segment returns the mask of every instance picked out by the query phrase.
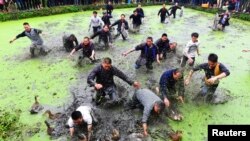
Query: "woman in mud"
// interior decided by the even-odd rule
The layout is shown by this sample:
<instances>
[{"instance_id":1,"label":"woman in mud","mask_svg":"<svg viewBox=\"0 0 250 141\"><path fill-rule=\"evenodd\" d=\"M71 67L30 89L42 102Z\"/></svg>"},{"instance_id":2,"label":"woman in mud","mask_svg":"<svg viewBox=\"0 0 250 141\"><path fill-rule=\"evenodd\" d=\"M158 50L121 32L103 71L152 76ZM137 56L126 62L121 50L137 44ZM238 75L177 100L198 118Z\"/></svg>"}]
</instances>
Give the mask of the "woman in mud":
<instances>
[{"instance_id":1,"label":"woman in mud","mask_svg":"<svg viewBox=\"0 0 250 141\"><path fill-rule=\"evenodd\" d=\"M179 100L182 103L184 103L184 90L185 92L184 86L184 82L182 74L182 71L179 69L171 69L173 70L168 70L163 73L160 79L160 92L164 101L165 105L168 109L167 113L170 118L174 120L180 120L182 119L182 115L180 115L179 111L178 113L177 104ZM178 96L177 94L178 92Z\"/></svg>"},{"instance_id":2,"label":"woman in mud","mask_svg":"<svg viewBox=\"0 0 250 141\"><path fill-rule=\"evenodd\" d=\"M219 84L219 80L230 75L230 73L228 69L221 63L218 62L218 57L216 54L212 53L208 55L208 63L204 63L199 65L195 67L190 71L188 76L186 80L185 81L185 85L188 85L190 82L190 80L194 72L200 70L204 70L205 72L205 76L204 80L202 84L202 89L198 94L196 97L199 96L203 96L207 102L211 102L211 101L213 98L215 92Z\"/></svg>"},{"instance_id":3,"label":"woman in mud","mask_svg":"<svg viewBox=\"0 0 250 141\"><path fill-rule=\"evenodd\" d=\"M103 41L104 44L104 47L107 48L112 46L112 39L111 34L109 30L109 26L107 25L105 25L102 30L99 31L92 35L90 38L93 39L97 36L99 36L98 44L100 45Z\"/></svg>"},{"instance_id":4,"label":"woman in mud","mask_svg":"<svg viewBox=\"0 0 250 141\"><path fill-rule=\"evenodd\" d=\"M101 104L102 100L105 96L105 95L109 95L109 96L111 100L112 101L108 102L114 104L118 102L118 97L116 89L116 86L114 82L114 78L112 77L116 76L118 77L129 84L130 85L132 85L137 88L139 87L139 83L137 81L133 81L127 77L124 73L117 68L113 66L112 65L112 61L111 59L107 57L108 58L104 58L102 64L95 67L88 76L87 81L87 82L91 87L93 86L97 92L95 98L96 103L97 105ZM96 82L95 80L96 78Z\"/></svg>"},{"instance_id":5,"label":"woman in mud","mask_svg":"<svg viewBox=\"0 0 250 141\"><path fill-rule=\"evenodd\" d=\"M133 48L122 54L123 56L127 56L130 53L134 51L141 51L141 53L139 57L135 63L135 68L138 69L145 64L148 70L152 70L153 68L152 63L156 60L159 65L160 63L158 51L157 45L153 44L153 39L152 37L148 37L146 41L146 43L143 43L138 45L134 48Z\"/></svg>"},{"instance_id":6,"label":"woman in mud","mask_svg":"<svg viewBox=\"0 0 250 141\"><path fill-rule=\"evenodd\" d=\"M46 55L48 51L46 51L44 45L43 46L43 41L40 35L42 32L43 31L38 29L32 28L30 27L29 23L25 22L24 24L23 22L23 26L25 30L21 33L17 35L14 39L9 42L12 43L16 40L16 39L27 36L31 41L32 43L30 47L31 58L32 57L36 56L35 55L35 51L37 48L40 52L40 54Z\"/></svg>"}]
</instances>

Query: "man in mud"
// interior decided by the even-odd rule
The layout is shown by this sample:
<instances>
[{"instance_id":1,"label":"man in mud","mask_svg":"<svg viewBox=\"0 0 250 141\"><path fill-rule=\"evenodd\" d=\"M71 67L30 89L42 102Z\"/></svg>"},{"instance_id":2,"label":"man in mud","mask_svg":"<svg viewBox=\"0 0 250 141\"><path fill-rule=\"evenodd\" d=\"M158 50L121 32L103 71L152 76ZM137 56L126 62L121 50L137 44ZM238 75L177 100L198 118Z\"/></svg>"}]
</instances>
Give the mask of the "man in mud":
<instances>
[{"instance_id":1,"label":"man in mud","mask_svg":"<svg viewBox=\"0 0 250 141\"><path fill-rule=\"evenodd\" d=\"M112 4L111 1L109 1L106 7L106 11L108 15L112 16L112 13L114 9Z\"/></svg>"},{"instance_id":2,"label":"man in mud","mask_svg":"<svg viewBox=\"0 0 250 141\"><path fill-rule=\"evenodd\" d=\"M92 35L90 38L93 39L97 36L99 36L99 40L98 42L100 45L102 41L103 42L105 47L107 48L108 47L112 45L112 39L111 34L109 30L109 26L107 25L105 25L102 30L99 31Z\"/></svg>"},{"instance_id":3,"label":"man in mud","mask_svg":"<svg viewBox=\"0 0 250 141\"><path fill-rule=\"evenodd\" d=\"M96 61L95 56L94 44L91 42L89 37L84 37L83 41L78 46L72 50L69 56L69 57L73 56L74 53L79 50L82 49L82 55L79 56L78 61L78 65L81 66L82 61L85 57L89 58L92 62L95 62Z\"/></svg>"},{"instance_id":4,"label":"man in mud","mask_svg":"<svg viewBox=\"0 0 250 141\"><path fill-rule=\"evenodd\" d=\"M161 114L165 107L165 106L162 100L154 93L151 90L147 89L137 89L134 94L132 100L129 104L128 106L130 109L134 109L138 107L143 108L143 112L142 121L144 135L147 136L148 134L148 130L147 123L150 116L150 115L154 114L159 115Z\"/></svg>"},{"instance_id":5,"label":"man in mud","mask_svg":"<svg viewBox=\"0 0 250 141\"><path fill-rule=\"evenodd\" d=\"M108 58L104 58L101 65L99 65L92 70L87 79L87 83L92 87L94 87L97 92L96 95L95 100L97 105L101 104L102 99L107 95L109 96L111 100L109 103L117 103L119 99L118 98L117 92L116 90L116 86L114 82L114 78L112 77L116 76L128 83L130 85L132 85L137 88L139 87L139 83L135 81L130 80L124 73L114 66L112 66L112 61L111 59L107 57Z\"/></svg>"},{"instance_id":6,"label":"man in mud","mask_svg":"<svg viewBox=\"0 0 250 141\"><path fill-rule=\"evenodd\" d=\"M30 46L30 49L31 57L34 57L35 55L35 50L40 50L40 54L46 55L48 51L46 51L44 45L43 46L43 41L40 35L42 32L43 31L35 28L31 28L29 24L30 23L25 22L24 24L23 22L24 31L16 36L14 39L9 42L12 43L16 40L16 39L27 36L30 39L32 43Z\"/></svg>"},{"instance_id":7,"label":"man in mud","mask_svg":"<svg viewBox=\"0 0 250 141\"><path fill-rule=\"evenodd\" d=\"M73 112L67 122L67 126L69 127L70 135L72 138L77 137L78 137L80 141L91 141L92 129L92 123L97 121L94 115L92 108L88 106L81 106L77 108L76 111ZM86 135L87 133L87 137Z\"/></svg>"},{"instance_id":8,"label":"man in mud","mask_svg":"<svg viewBox=\"0 0 250 141\"><path fill-rule=\"evenodd\" d=\"M110 20L112 17L112 16L107 14L107 12L103 12L103 15L102 20L106 26L107 25L110 26L111 24Z\"/></svg>"},{"instance_id":9,"label":"man in mud","mask_svg":"<svg viewBox=\"0 0 250 141\"><path fill-rule=\"evenodd\" d=\"M127 56L130 53L134 51L141 51L141 53L139 57L135 63L135 68L138 69L142 66L145 65L148 70L152 70L153 69L153 65L152 65L155 60L156 60L159 65L160 63L159 56L157 47L154 43L153 45L153 39L152 37L148 37L146 41L146 43L143 43L138 45L134 48L133 48L122 54L123 56Z\"/></svg>"},{"instance_id":10,"label":"man in mud","mask_svg":"<svg viewBox=\"0 0 250 141\"><path fill-rule=\"evenodd\" d=\"M203 96L207 102L211 102L211 101L213 98L215 92L219 84L219 80L230 75L230 73L228 69L221 63L218 62L218 57L216 54L212 53L208 55L208 63L204 63L199 65L195 67L190 71L188 76L186 80L185 81L185 85L188 85L190 82L190 80L194 72L200 70L204 70L205 72L205 76L204 80L202 84L202 88L201 90L196 97Z\"/></svg>"},{"instance_id":11,"label":"man in mud","mask_svg":"<svg viewBox=\"0 0 250 141\"><path fill-rule=\"evenodd\" d=\"M100 28L101 30L101 28L104 24L104 23L100 17L98 15L97 17L97 12L95 11L94 10L93 15L90 20L89 28L89 32L92 25L93 31L93 33L96 33Z\"/></svg>"},{"instance_id":12,"label":"man in mud","mask_svg":"<svg viewBox=\"0 0 250 141\"><path fill-rule=\"evenodd\" d=\"M177 110L177 104L179 100L182 103L184 103L184 82L182 74L182 71L179 69L170 69L172 70L168 70L163 73L160 79L160 92L163 99L165 105L168 109L167 113L170 118L174 120L180 120L183 118Z\"/></svg>"},{"instance_id":13,"label":"man in mud","mask_svg":"<svg viewBox=\"0 0 250 141\"><path fill-rule=\"evenodd\" d=\"M219 15L220 18L219 23L220 27L221 25L221 30L223 31L225 27L225 26L229 26L229 22L230 18L229 12L228 11L224 13Z\"/></svg>"},{"instance_id":14,"label":"man in mud","mask_svg":"<svg viewBox=\"0 0 250 141\"><path fill-rule=\"evenodd\" d=\"M161 20L160 19L161 23L164 23L167 15L165 14L168 14L168 17L170 15L167 9L166 10L166 6L164 3L163 6L159 11L158 13L158 17L160 14Z\"/></svg>"},{"instance_id":15,"label":"man in mud","mask_svg":"<svg viewBox=\"0 0 250 141\"><path fill-rule=\"evenodd\" d=\"M118 26L117 29L117 34L115 38L120 37L118 36L122 35L123 40L126 40L127 36L126 34L127 34L125 30L128 30L129 28L128 23L125 19L125 15L123 14L121 14L121 19L116 21L116 22L111 25L110 27L112 27L116 25Z\"/></svg>"},{"instance_id":16,"label":"man in mud","mask_svg":"<svg viewBox=\"0 0 250 141\"><path fill-rule=\"evenodd\" d=\"M63 38L63 45L67 52L73 51L71 50L76 46L78 46L78 41L74 34L69 34L71 35L64 35Z\"/></svg>"},{"instance_id":17,"label":"man in mud","mask_svg":"<svg viewBox=\"0 0 250 141\"><path fill-rule=\"evenodd\" d=\"M132 18L133 30L134 30L138 32L139 32L140 28L140 26L142 23L142 16L141 15L136 12L138 11L134 11L134 13L129 17L130 21Z\"/></svg>"},{"instance_id":18,"label":"man in mud","mask_svg":"<svg viewBox=\"0 0 250 141\"><path fill-rule=\"evenodd\" d=\"M174 52L174 53L176 52L176 48L177 44L176 42L170 43L168 42L170 42L168 38L166 33L163 33L161 38L157 40L154 44L158 47L159 58L160 60L165 59L166 59L166 54L170 52Z\"/></svg>"},{"instance_id":19,"label":"man in mud","mask_svg":"<svg viewBox=\"0 0 250 141\"><path fill-rule=\"evenodd\" d=\"M138 14L141 15L142 18L144 18L144 12L142 8L141 9L141 4L138 4L138 7L134 10L137 11Z\"/></svg>"},{"instance_id":20,"label":"man in mud","mask_svg":"<svg viewBox=\"0 0 250 141\"><path fill-rule=\"evenodd\" d=\"M170 16L173 15L174 20L176 16L176 14L177 9L179 9L181 10L181 7L178 6L178 3L174 3L176 4L168 9L172 11L170 11Z\"/></svg>"}]
</instances>

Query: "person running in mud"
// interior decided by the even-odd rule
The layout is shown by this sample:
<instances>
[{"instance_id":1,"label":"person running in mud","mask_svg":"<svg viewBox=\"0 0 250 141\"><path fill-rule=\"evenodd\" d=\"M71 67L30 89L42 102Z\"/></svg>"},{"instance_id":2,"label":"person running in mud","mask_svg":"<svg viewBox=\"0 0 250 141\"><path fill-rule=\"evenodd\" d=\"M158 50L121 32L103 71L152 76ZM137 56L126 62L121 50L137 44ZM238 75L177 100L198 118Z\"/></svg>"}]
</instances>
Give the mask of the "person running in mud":
<instances>
[{"instance_id":1,"label":"person running in mud","mask_svg":"<svg viewBox=\"0 0 250 141\"><path fill-rule=\"evenodd\" d=\"M69 34L71 35L64 35L63 38L63 45L67 52L73 51L71 50L76 46L78 46L78 41L74 34ZM75 42L75 46L74 44Z\"/></svg>"},{"instance_id":2,"label":"person running in mud","mask_svg":"<svg viewBox=\"0 0 250 141\"><path fill-rule=\"evenodd\" d=\"M219 80L230 75L230 73L228 69L221 63L218 62L218 57L216 54L212 53L208 55L208 63L204 63L199 65L198 66L193 68L189 73L186 80L185 81L185 85L188 85L190 82L190 80L194 72L200 70L204 70L205 72L205 76L204 80L202 84L202 88L201 90L195 98L200 97L198 96L203 96L207 102L211 102L211 101L213 98L215 92L219 84Z\"/></svg>"},{"instance_id":3,"label":"person running in mud","mask_svg":"<svg viewBox=\"0 0 250 141\"><path fill-rule=\"evenodd\" d=\"M177 108L177 104L179 100L182 103L184 103L184 82L182 74L182 71L179 69L172 69L166 71L161 75L160 82L160 92L164 101L165 105L168 109L167 113L170 118L174 120L180 120L182 119L182 115L178 112Z\"/></svg>"},{"instance_id":4,"label":"person running in mud","mask_svg":"<svg viewBox=\"0 0 250 141\"><path fill-rule=\"evenodd\" d=\"M98 42L100 45L102 41L103 42L105 47L108 48L106 47L112 46L112 39L111 34L109 30L109 26L107 25L105 25L102 30L99 31L92 35L90 38L93 39L97 36L99 36L99 40Z\"/></svg>"},{"instance_id":5,"label":"person running in mud","mask_svg":"<svg viewBox=\"0 0 250 141\"><path fill-rule=\"evenodd\" d=\"M135 68L138 69L142 66L145 65L148 70L152 70L153 68L152 63L156 60L159 65L160 63L159 56L157 47L154 43L153 45L153 39L152 37L148 37L146 41L146 43L143 43L138 45L134 48L133 48L122 54L124 56L126 56L130 53L134 51L141 51L141 53L139 57L135 63Z\"/></svg>"},{"instance_id":6,"label":"person running in mud","mask_svg":"<svg viewBox=\"0 0 250 141\"><path fill-rule=\"evenodd\" d=\"M158 13L158 17L160 14L161 20L160 19L161 23L164 23L166 18L166 16L169 16L170 15L167 9L166 10L166 6L164 3L163 6L159 11ZM167 15L166 15L166 14L167 14Z\"/></svg>"},{"instance_id":7,"label":"person running in mud","mask_svg":"<svg viewBox=\"0 0 250 141\"><path fill-rule=\"evenodd\" d=\"M166 54L169 52L177 52L175 51L177 44L176 42L170 43L168 42L170 42L168 38L166 33L163 33L161 38L157 40L154 44L158 47L159 59L162 60L163 58L166 59Z\"/></svg>"},{"instance_id":8,"label":"person running in mud","mask_svg":"<svg viewBox=\"0 0 250 141\"><path fill-rule=\"evenodd\" d=\"M125 39L127 38L125 34L124 36L125 33L125 30L128 30L129 28L128 23L125 19L125 15L123 14L121 14L121 19L116 21L116 22L111 25L110 27L112 27L116 25L118 26L117 29L118 33L117 31L117 34L115 38L118 38L116 37L120 36L121 33L123 40L127 40Z\"/></svg>"},{"instance_id":9,"label":"person running in mud","mask_svg":"<svg viewBox=\"0 0 250 141\"><path fill-rule=\"evenodd\" d=\"M104 26L104 22L102 20L98 15L97 17L97 12L95 11L93 11L93 15L90 20L89 28L89 32L92 25L93 31L93 33L95 33L100 29L101 29L102 26Z\"/></svg>"},{"instance_id":10,"label":"person running in mud","mask_svg":"<svg viewBox=\"0 0 250 141\"><path fill-rule=\"evenodd\" d=\"M183 51L183 55L181 63L181 67L185 67L187 60L189 65L189 66L193 67L195 61L196 51L198 55L200 55L199 51L199 47L200 43L198 39L199 35L199 34L195 32L191 34L191 39L187 44Z\"/></svg>"},{"instance_id":11,"label":"person running in mud","mask_svg":"<svg viewBox=\"0 0 250 141\"><path fill-rule=\"evenodd\" d=\"M130 85L132 85L137 88L139 87L139 83L137 81L133 81L128 78L124 73L114 66L112 66L112 61L111 59L107 57L108 58L104 58L101 65L99 65L93 69L89 75L88 74L87 83L92 87L94 87L97 92L96 94L95 101L97 105L101 104L101 102L105 96L105 95L109 95L109 96L111 100L109 103L114 104L118 102L118 95L116 90L116 86L114 82L114 78L112 77L116 76L118 77L129 84ZM95 80L96 78L96 82Z\"/></svg>"},{"instance_id":12,"label":"person running in mud","mask_svg":"<svg viewBox=\"0 0 250 141\"><path fill-rule=\"evenodd\" d=\"M81 66L82 61L85 57L89 58L92 62L95 62L96 61L95 56L94 44L91 42L89 37L84 37L83 41L78 46L72 50L69 56L70 57L72 57L75 52L81 49L82 49L82 55L79 56L78 61L78 65Z\"/></svg>"},{"instance_id":13,"label":"person running in mud","mask_svg":"<svg viewBox=\"0 0 250 141\"><path fill-rule=\"evenodd\" d=\"M92 130L92 123L97 121L94 115L92 108L88 106L81 106L77 108L76 111L73 112L67 122L67 125L69 128L71 138L78 137L80 141L89 141L91 140ZM87 137L86 135L87 133Z\"/></svg>"},{"instance_id":14,"label":"person running in mud","mask_svg":"<svg viewBox=\"0 0 250 141\"><path fill-rule=\"evenodd\" d=\"M112 16L112 13L114 9L112 4L111 1L109 1L106 7L106 11L109 16Z\"/></svg>"},{"instance_id":15,"label":"person running in mud","mask_svg":"<svg viewBox=\"0 0 250 141\"><path fill-rule=\"evenodd\" d=\"M128 106L130 109L134 109L138 107L143 107L143 114L141 122L142 122L143 128L143 132L146 137L148 134L148 129L147 125L150 115L155 114L160 115L164 110L165 106L163 101L154 93L151 90L147 89L137 89L134 94L132 98L132 99L131 103L130 101Z\"/></svg>"},{"instance_id":16,"label":"person running in mud","mask_svg":"<svg viewBox=\"0 0 250 141\"><path fill-rule=\"evenodd\" d=\"M107 14L107 12L103 12L103 15L102 20L106 26L107 25L110 26L111 24L110 20L112 17L112 16Z\"/></svg>"},{"instance_id":17,"label":"person running in mud","mask_svg":"<svg viewBox=\"0 0 250 141\"><path fill-rule=\"evenodd\" d=\"M181 10L181 7L178 6L178 3L174 3L176 4L168 9L171 10L170 15L169 16L173 15L174 20L176 16L176 14L177 9L179 9Z\"/></svg>"},{"instance_id":18,"label":"person running in mud","mask_svg":"<svg viewBox=\"0 0 250 141\"><path fill-rule=\"evenodd\" d=\"M34 28L31 28L29 24L30 23L25 22L24 24L23 22L24 31L16 36L16 37L12 40L9 42L12 43L16 40L22 37L27 37L31 40L32 44L30 45L30 49L31 57L35 57L35 50L39 49L40 50L40 54L46 55L48 51L46 51L44 44L43 46L43 41L40 35L42 32L42 30Z\"/></svg>"},{"instance_id":19,"label":"person running in mud","mask_svg":"<svg viewBox=\"0 0 250 141\"><path fill-rule=\"evenodd\" d=\"M219 17L220 17L219 24L221 27L222 32L225 28L225 26L229 26L229 24L230 16L228 10L227 12L220 14Z\"/></svg>"},{"instance_id":20,"label":"person running in mud","mask_svg":"<svg viewBox=\"0 0 250 141\"><path fill-rule=\"evenodd\" d=\"M137 11L132 12L134 13L129 17L130 21L132 18L133 30L134 30L138 32L139 32L140 28L140 26L142 23L142 18L143 18L139 13L138 15Z\"/></svg>"},{"instance_id":21,"label":"person running in mud","mask_svg":"<svg viewBox=\"0 0 250 141\"><path fill-rule=\"evenodd\" d=\"M141 4L138 4L138 7L134 10L137 11L138 14L141 15L142 18L144 18L145 14L144 16L144 12L142 8L141 9Z\"/></svg>"}]
</instances>

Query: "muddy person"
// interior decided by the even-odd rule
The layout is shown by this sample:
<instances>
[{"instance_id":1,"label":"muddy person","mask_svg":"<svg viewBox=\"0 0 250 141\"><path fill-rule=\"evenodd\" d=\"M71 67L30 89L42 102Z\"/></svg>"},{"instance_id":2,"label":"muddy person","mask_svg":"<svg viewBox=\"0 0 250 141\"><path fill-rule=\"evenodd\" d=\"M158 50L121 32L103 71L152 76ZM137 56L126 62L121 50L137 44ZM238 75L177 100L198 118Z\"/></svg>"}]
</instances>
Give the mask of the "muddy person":
<instances>
[{"instance_id":1,"label":"muddy person","mask_svg":"<svg viewBox=\"0 0 250 141\"><path fill-rule=\"evenodd\" d=\"M93 16L91 17L89 27L89 32L91 27L93 28L93 33L95 33L99 30L100 30L103 25L104 27L104 23L100 17L98 16L96 11L93 11Z\"/></svg>"},{"instance_id":2,"label":"muddy person","mask_svg":"<svg viewBox=\"0 0 250 141\"><path fill-rule=\"evenodd\" d=\"M112 27L116 25L117 25L117 35L114 37L116 38L120 36L121 34L124 41L125 39L126 41L127 35L126 29L127 31L129 28L128 23L125 19L125 15L123 14L121 14L121 19L116 21L116 22L111 25L110 27Z\"/></svg>"},{"instance_id":3,"label":"muddy person","mask_svg":"<svg viewBox=\"0 0 250 141\"><path fill-rule=\"evenodd\" d=\"M202 83L201 91L198 94L195 98L197 98L201 96L204 97L206 102L211 102L214 96L214 94L219 84L219 80L230 75L230 73L228 69L221 63L218 62L218 56L215 54L211 53L208 57L208 63L204 63L199 65L196 67L195 67L190 71L188 76L186 80L185 81L185 85L188 85L190 82L190 80L194 72L200 70L204 70L205 72L205 77Z\"/></svg>"},{"instance_id":4,"label":"muddy person","mask_svg":"<svg viewBox=\"0 0 250 141\"><path fill-rule=\"evenodd\" d=\"M129 17L130 21L132 18L133 29L135 32L139 32L140 28L140 26L142 23L142 16L139 14L138 14L136 10L135 10L131 16Z\"/></svg>"},{"instance_id":5,"label":"muddy person","mask_svg":"<svg viewBox=\"0 0 250 141\"><path fill-rule=\"evenodd\" d=\"M153 114L159 115L160 114L161 114L165 107L164 102L154 93L151 90L147 89L137 89L134 94L132 98L132 101L127 105L130 109L134 109L140 107L138 108L143 108L143 114L141 122L142 122L144 135L147 136L148 134L148 129L147 125L149 117Z\"/></svg>"},{"instance_id":6,"label":"muddy person","mask_svg":"<svg viewBox=\"0 0 250 141\"><path fill-rule=\"evenodd\" d=\"M138 14L141 15L142 19L143 18L145 17L143 9L141 8L141 4L138 4L138 7L134 10L137 11Z\"/></svg>"},{"instance_id":7,"label":"muddy person","mask_svg":"<svg viewBox=\"0 0 250 141\"><path fill-rule=\"evenodd\" d=\"M166 18L166 16L169 16L170 15L167 9L165 4L163 4L163 7L159 10L158 15L159 17L160 15L161 21L160 19L161 23L164 23ZM166 15L166 14L167 14L167 15Z\"/></svg>"},{"instance_id":8,"label":"muddy person","mask_svg":"<svg viewBox=\"0 0 250 141\"><path fill-rule=\"evenodd\" d=\"M170 11L170 16L173 15L174 20L176 16L176 14L177 9L179 9L181 10L181 7L178 6L178 3L174 3L176 4L168 9L172 11Z\"/></svg>"},{"instance_id":9,"label":"muddy person","mask_svg":"<svg viewBox=\"0 0 250 141\"><path fill-rule=\"evenodd\" d=\"M81 141L89 141L91 140L92 130L92 124L93 122L97 122L97 119L96 119L94 114L92 108L88 106L80 106L72 113L70 118L68 119L67 124L69 128L71 138L77 138Z\"/></svg>"},{"instance_id":10,"label":"muddy person","mask_svg":"<svg viewBox=\"0 0 250 141\"><path fill-rule=\"evenodd\" d=\"M109 96L110 100L108 103L112 104L116 104L119 100L118 95L116 90L116 86L114 82L114 76L116 76L118 77L129 84L130 85L132 85L137 88L138 86L139 88L139 84L137 81L133 81L129 78L121 71L119 69L112 65L112 61L111 59L107 57L108 58L104 58L101 65L99 65L93 69L89 75L88 74L87 82L90 86L95 88L96 92L95 101L97 105L101 104L107 94Z\"/></svg>"},{"instance_id":11,"label":"muddy person","mask_svg":"<svg viewBox=\"0 0 250 141\"><path fill-rule=\"evenodd\" d=\"M158 64L160 64L159 56L157 47L154 43L153 45L153 39L152 37L148 37L146 41L146 43L143 43L138 45L134 48L133 48L122 54L123 56L127 56L130 53L134 51L141 51L141 53L139 57L135 63L135 68L138 69L142 66L145 65L148 70L152 70L153 68L153 62L156 61L157 61Z\"/></svg>"},{"instance_id":12,"label":"muddy person","mask_svg":"<svg viewBox=\"0 0 250 141\"><path fill-rule=\"evenodd\" d=\"M72 57L75 52L81 49L82 49L82 56L81 54L78 58L78 65L81 66L82 64L82 62L85 57L89 58L92 62L95 62L96 61L95 56L94 44L91 42L89 37L84 37L83 41L76 47L72 50L69 56L70 57Z\"/></svg>"},{"instance_id":13,"label":"muddy person","mask_svg":"<svg viewBox=\"0 0 250 141\"><path fill-rule=\"evenodd\" d=\"M184 86L184 82L182 74L182 70L178 69L170 69L172 70L168 70L163 73L160 79L160 92L163 99L164 103L167 108L167 115L173 120L180 120L182 119L182 115L180 113L177 108L178 102L184 103L184 90L185 92Z\"/></svg>"},{"instance_id":14,"label":"muddy person","mask_svg":"<svg viewBox=\"0 0 250 141\"><path fill-rule=\"evenodd\" d=\"M189 66L193 67L194 63L195 63L195 59L196 53L196 51L198 55L200 55L199 51L199 47L200 43L198 39L199 35L199 34L195 32L191 34L191 40L188 42L183 50L183 56L181 62L181 67L185 67L187 61L189 65Z\"/></svg>"},{"instance_id":15,"label":"muddy person","mask_svg":"<svg viewBox=\"0 0 250 141\"><path fill-rule=\"evenodd\" d=\"M72 51L72 49L74 49L77 45L78 47L78 41L75 35L73 34L69 34L71 35L64 35L63 38L63 46L66 50L68 52Z\"/></svg>"},{"instance_id":16,"label":"muddy person","mask_svg":"<svg viewBox=\"0 0 250 141\"><path fill-rule=\"evenodd\" d=\"M102 20L106 26L107 25L110 26L111 24L110 20L112 17L112 16L107 14L107 12L103 12L103 15Z\"/></svg>"},{"instance_id":17,"label":"muddy person","mask_svg":"<svg viewBox=\"0 0 250 141\"><path fill-rule=\"evenodd\" d=\"M109 16L112 16L112 11L113 13L114 8L111 2L110 0L106 6L106 11Z\"/></svg>"},{"instance_id":18,"label":"muddy person","mask_svg":"<svg viewBox=\"0 0 250 141\"><path fill-rule=\"evenodd\" d=\"M112 46L112 39L111 34L109 30L109 26L107 25L105 25L102 30L99 31L92 35L90 38L93 39L97 36L99 36L98 44L100 45L103 41L104 44L104 47L107 48Z\"/></svg>"},{"instance_id":19,"label":"muddy person","mask_svg":"<svg viewBox=\"0 0 250 141\"><path fill-rule=\"evenodd\" d=\"M166 33L163 33L160 39L159 39L154 43L158 48L159 59L162 60L162 59L166 59L166 57L167 53L172 52L174 52L175 54L176 50L177 43L175 42L170 43L170 42Z\"/></svg>"},{"instance_id":20,"label":"muddy person","mask_svg":"<svg viewBox=\"0 0 250 141\"><path fill-rule=\"evenodd\" d=\"M219 24L221 26L221 30L223 31L227 25L228 27L229 25L230 16L228 10L227 12L220 14L219 17L220 17Z\"/></svg>"},{"instance_id":21,"label":"muddy person","mask_svg":"<svg viewBox=\"0 0 250 141\"><path fill-rule=\"evenodd\" d=\"M44 44L43 46L43 41L40 35L42 32L42 30L34 28L31 28L29 24L30 23L25 22L24 24L23 22L23 26L25 30L21 33L17 35L14 39L10 41L10 43L14 42L16 39L27 36L31 41L33 43L30 45L30 49L31 57L34 57L35 55L35 51L38 50L40 54L45 55L47 54L48 50L46 50Z\"/></svg>"}]
</instances>

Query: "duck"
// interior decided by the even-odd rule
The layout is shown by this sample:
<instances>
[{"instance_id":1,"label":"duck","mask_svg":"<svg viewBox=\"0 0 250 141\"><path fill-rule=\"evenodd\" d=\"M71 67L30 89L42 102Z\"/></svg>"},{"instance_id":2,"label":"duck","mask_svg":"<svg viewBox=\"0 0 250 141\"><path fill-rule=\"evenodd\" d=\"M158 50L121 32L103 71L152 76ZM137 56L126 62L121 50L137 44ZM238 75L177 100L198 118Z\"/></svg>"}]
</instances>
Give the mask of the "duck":
<instances>
[{"instance_id":1,"label":"duck","mask_svg":"<svg viewBox=\"0 0 250 141\"><path fill-rule=\"evenodd\" d=\"M30 112L32 114L36 114L42 110L43 110L43 106L39 103L37 99L38 97L36 94L35 98L35 102L32 106Z\"/></svg>"},{"instance_id":2,"label":"duck","mask_svg":"<svg viewBox=\"0 0 250 141\"><path fill-rule=\"evenodd\" d=\"M44 121L47 127L47 134L51 136L54 130L54 128L51 128L50 123L49 125L48 121L44 120L46 121Z\"/></svg>"},{"instance_id":3,"label":"duck","mask_svg":"<svg viewBox=\"0 0 250 141\"><path fill-rule=\"evenodd\" d=\"M60 117L61 117L62 113L58 112L59 113L51 114L53 113L49 110L46 110L43 115L49 114L48 115L49 119L54 120Z\"/></svg>"},{"instance_id":4,"label":"duck","mask_svg":"<svg viewBox=\"0 0 250 141\"><path fill-rule=\"evenodd\" d=\"M182 139L182 131L178 130L175 132L173 132L169 134L171 141L181 141Z\"/></svg>"},{"instance_id":5,"label":"duck","mask_svg":"<svg viewBox=\"0 0 250 141\"><path fill-rule=\"evenodd\" d=\"M120 138L120 134L118 130L117 129L113 129L112 131L112 135L111 139L114 141L118 141Z\"/></svg>"}]
</instances>

